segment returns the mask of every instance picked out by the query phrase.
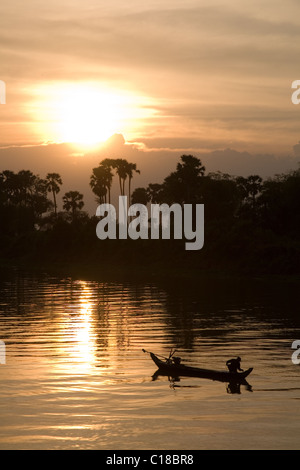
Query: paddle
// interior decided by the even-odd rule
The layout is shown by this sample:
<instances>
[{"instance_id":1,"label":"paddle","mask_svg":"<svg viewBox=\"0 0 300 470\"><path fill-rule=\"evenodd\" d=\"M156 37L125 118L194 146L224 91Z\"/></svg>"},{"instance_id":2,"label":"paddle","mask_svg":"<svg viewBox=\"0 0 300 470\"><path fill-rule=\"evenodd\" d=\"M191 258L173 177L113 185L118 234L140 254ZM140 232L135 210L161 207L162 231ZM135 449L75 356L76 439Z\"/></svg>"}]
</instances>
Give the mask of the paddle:
<instances>
[{"instance_id":1,"label":"paddle","mask_svg":"<svg viewBox=\"0 0 300 470\"><path fill-rule=\"evenodd\" d=\"M169 355L169 360L172 358L176 351L175 347L173 352L173 348L172 348Z\"/></svg>"},{"instance_id":2,"label":"paddle","mask_svg":"<svg viewBox=\"0 0 300 470\"><path fill-rule=\"evenodd\" d=\"M175 348L172 354L172 348L170 353L169 358L167 358L164 356L156 354L156 356L164 359L167 361L169 361L174 354L176 350ZM150 353L150 352L144 349L141 350L145 353L151 354Z\"/></svg>"}]
</instances>

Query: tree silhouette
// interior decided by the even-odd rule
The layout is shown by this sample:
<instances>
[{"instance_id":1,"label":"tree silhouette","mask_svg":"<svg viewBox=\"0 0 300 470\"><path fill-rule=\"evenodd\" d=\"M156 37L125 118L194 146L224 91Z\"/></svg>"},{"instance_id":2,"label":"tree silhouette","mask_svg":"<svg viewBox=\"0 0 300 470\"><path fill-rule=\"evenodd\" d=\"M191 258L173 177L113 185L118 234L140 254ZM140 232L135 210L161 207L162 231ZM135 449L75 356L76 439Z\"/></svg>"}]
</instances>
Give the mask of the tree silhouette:
<instances>
[{"instance_id":1,"label":"tree silhouette","mask_svg":"<svg viewBox=\"0 0 300 470\"><path fill-rule=\"evenodd\" d=\"M150 203L156 204L163 203L164 201L163 192L164 194L164 185L162 184L154 183L150 183L147 188L147 192L149 199L152 202Z\"/></svg>"},{"instance_id":2,"label":"tree silhouette","mask_svg":"<svg viewBox=\"0 0 300 470\"><path fill-rule=\"evenodd\" d=\"M111 198L111 189L113 177L112 168L113 170L113 159L107 158L103 160L102 161L100 164L104 169L105 176L106 186L108 193L108 201L110 204Z\"/></svg>"},{"instance_id":3,"label":"tree silhouette","mask_svg":"<svg viewBox=\"0 0 300 470\"><path fill-rule=\"evenodd\" d=\"M16 187L15 188L15 195L17 203L24 206L30 206L32 202L32 197L35 192L36 186L37 181L38 183L38 177L33 174L30 170L20 170L15 176Z\"/></svg>"},{"instance_id":4,"label":"tree silhouette","mask_svg":"<svg viewBox=\"0 0 300 470\"><path fill-rule=\"evenodd\" d=\"M83 208L84 204L83 199L83 195L77 191L68 191L63 197L63 209L72 214L72 220L73 222L76 218L78 210L79 211Z\"/></svg>"},{"instance_id":5,"label":"tree silhouette","mask_svg":"<svg viewBox=\"0 0 300 470\"><path fill-rule=\"evenodd\" d=\"M16 176L14 172L9 170L5 170L1 173L2 187L3 191L2 194L2 198L5 204L14 204L14 197L16 186L17 188L16 181Z\"/></svg>"},{"instance_id":6,"label":"tree silhouette","mask_svg":"<svg viewBox=\"0 0 300 470\"><path fill-rule=\"evenodd\" d=\"M205 168L202 164L200 159L191 155L181 155L181 162L177 163L176 171L166 177L163 184L163 195L166 202L171 203L176 202L181 204L188 203L195 203L196 201L200 202L200 190L202 181L201 177L203 177L205 172Z\"/></svg>"},{"instance_id":7,"label":"tree silhouette","mask_svg":"<svg viewBox=\"0 0 300 470\"><path fill-rule=\"evenodd\" d=\"M200 159L192 155L181 155L181 161L177 165L176 174L177 178L183 189L183 198L185 203L191 203L195 202L195 194L199 194L201 179L205 173L205 168L202 164Z\"/></svg>"},{"instance_id":8,"label":"tree silhouette","mask_svg":"<svg viewBox=\"0 0 300 470\"><path fill-rule=\"evenodd\" d=\"M129 181L129 192L128 197L129 195L129 202L131 199L131 183L133 176L133 172L140 174L140 170L138 170L135 163L128 163L127 166L127 173Z\"/></svg>"},{"instance_id":9,"label":"tree silhouette","mask_svg":"<svg viewBox=\"0 0 300 470\"><path fill-rule=\"evenodd\" d=\"M114 169L115 167L119 180L120 192L122 196L125 195L125 182L127 178L128 174L128 164L127 160L123 159L115 159L111 161Z\"/></svg>"},{"instance_id":10,"label":"tree silhouette","mask_svg":"<svg viewBox=\"0 0 300 470\"><path fill-rule=\"evenodd\" d=\"M57 173L48 173L46 177L47 186L47 191L52 193L54 206L54 213L56 217L57 215L57 209L56 194L58 194L60 190L60 186L62 185L62 180L59 174Z\"/></svg>"},{"instance_id":11,"label":"tree silhouette","mask_svg":"<svg viewBox=\"0 0 300 470\"><path fill-rule=\"evenodd\" d=\"M236 181L241 197L242 201L241 208L241 213L248 214L255 218L257 214L258 207L257 202L263 188L262 179L259 175L251 175L247 178L241 177L237 177Z\"/></svg>"},{"instance_id":12,"label":"tree silhouette","mask_svg":"<svg viewBox=\"0 0 300 470\"><path fill-rule=\"evenodd\" d=\"M107 201L107 192L109 196L109 203L110 201L110 192L112 181L113 175L111 171L111 165L106 162L101 162L99 166L93 169L93 172L90 178L90 185L94 193L97 197L100 204Z\"/></svg>"},{"instance_id":13,"label":"tree silhouette","mask_svg":"<svg viewBox=\"0 0 300 470\"><path fill-rule=\"evenodd\" d=\"M140 187L134 190L131 197L131 203L134 204L138 203L141 204L147 205L147 204L150 200L150 198L147 189Z\"/></svg>"},{"instance_id":14,"label":"tree silhouette","mask_svg":"<svg viewBox=\"0 0 300 470\"><path fill-rule=\"evenodd\" d=\"M201 192L200 197L203 201L205 205L205 216L206 220L216 220L220 221L225 219L232 221L233 217L234 217L239 206L239 201L240 201L235 178L227 174L224 174L220 172L210 173L206 176L202 177L202 182L200 192Z\"/></svg>"},{"instance_id":15,"label":"tree silhouette","mask_svg":"<svg viewBox=\"0 0 300 470\"><path fill-rule=\"evenodd\" d=\"M205 175L205 169L200 160L192 155L182 155L174 171L167 175L161 184L150 184L144 188L137 188L131 193L132 177L139 172L135 164L123 159L106 158L100 162L98 167L93 169L89 184L100 202L110 201L110 192L115 174L119 180L121 195L129 191L130 203L179 204L192 204L194 212L196 204L205 203L205 228L208 242L203 251L195 252L192 257L185 257L179 243L160 244L148 240L146 257L143 243L136 242L134 253L140 253L136 258L141 262L148 260L163 266L178 267L198 269L228 269L234 272L294 274L299 274L300 258L300 170L276 176L263 181L259 175L244 177L231 176L218 172ZM48 173L44 179L28 170L16 172L5 170L0 173L0 257L25 256L28 260L33 255L34 259L48 252L51 258L60 244L59 256L64 260L70 240L76 231L70 253L82 251L82 256L93 261L101 253L103 263L111 263L112 257L121 262L132 262L132 241L118 244L103 241L100 246L95 236L95 225L98 221L96 216L90 217L81 210L84 205L83 195L76 191L66 192L63 198L63 213L59 213L54 224L52 215L58 211L56 201L62 183L59 173ZM50 207L53 214L48 214Z\"/></svg>"},{"instance_id":16,"label":"tree silhouette","mask_svg":"<svg viewBox=\"0 0 300 470\"><path fill-rule=\"evenodd\" d=\"M22 170L17 173L8 170L4 170L0 175L1 196L0 199L2 207L7 208L6 215L6 222L10 227L14 227L15 232L18 233L33 229L35 224L40 222L41 215L49 209L50 202L47 197L46 181L42 179L28 170Z\"/></svg>"},{"instance_id":17,"label":"tree silhouette","mask_svg":"<svg viewBox=\"0 0 300 470\"><path fill-rule=\"evenodd\" d=\"M90 179L90 185L94 193L97 197L97 201L101 204L107 201L107 194L108 196L108 202L110 203L110 196L113 177L112 169L116 170L118 176L121 196L125 195L125 184L127 177L129 182L128 189L129 187L129 201L131 198L131 184L134 172L141 173L137 168L135 163L130 163L125 159L116 159L106 158L100 162L99 166L93 169Z\"/></svg>"}]
</instances>

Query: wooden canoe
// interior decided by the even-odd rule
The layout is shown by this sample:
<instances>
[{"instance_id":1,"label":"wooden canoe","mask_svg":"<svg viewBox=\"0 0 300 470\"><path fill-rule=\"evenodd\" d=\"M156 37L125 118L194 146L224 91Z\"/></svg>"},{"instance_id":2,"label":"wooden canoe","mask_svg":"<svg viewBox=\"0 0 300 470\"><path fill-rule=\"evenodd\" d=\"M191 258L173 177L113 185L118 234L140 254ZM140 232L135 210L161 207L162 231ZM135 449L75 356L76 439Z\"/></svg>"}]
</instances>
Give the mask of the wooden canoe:
<instances>
[{"instance_id":1,"label":"wooden canoe","mask_svg":"<svg viewBox=\"0 0 300 470\"><path fill-rule=\"evenodd\" d=\"M158 358L155 354L150 352L150 356L158 368L158 372L162 372L164 375L168 375L174 377L178 377L183 376L205 378L225 382L241 382L245 381L246 377L252 372L253 368L250 368L245 371L241 372L234 373L227 371L220 371L200 368L188 366L181 364L175 364L171 362L164 361Z\"/></svg>"}]
</instances>

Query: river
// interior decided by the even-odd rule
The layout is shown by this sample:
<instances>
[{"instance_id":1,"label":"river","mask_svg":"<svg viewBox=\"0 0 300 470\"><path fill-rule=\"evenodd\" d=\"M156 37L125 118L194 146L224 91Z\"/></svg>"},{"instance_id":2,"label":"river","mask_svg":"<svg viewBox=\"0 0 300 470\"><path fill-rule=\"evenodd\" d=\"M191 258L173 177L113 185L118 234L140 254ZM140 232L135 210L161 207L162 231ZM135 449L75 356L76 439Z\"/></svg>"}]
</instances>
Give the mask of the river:
<instances>
[{"instance_id":1,"label":"river","mask_svg":"<svg viewBox=\"0 0 300 470\"><path fill-rule=\"evenodd\" d=\"M5 357L0 366L0 449L111 449L116 450L281 449L299 449L300 417L300 366L292 362L292 342L300 338L299 289L296 283L255 280L200 280L192 282L174 281L111 281L42 275L2 274L0 280L0 338L5 344ZM241 355L243 369L254 368L245 385L232 387L225 383L206 379L183 377L177 380L163 376L153 377L157 367L142 349L167 356L173 346L186 364L224 370L226 360Z\"/></svg>"}]
</instances>

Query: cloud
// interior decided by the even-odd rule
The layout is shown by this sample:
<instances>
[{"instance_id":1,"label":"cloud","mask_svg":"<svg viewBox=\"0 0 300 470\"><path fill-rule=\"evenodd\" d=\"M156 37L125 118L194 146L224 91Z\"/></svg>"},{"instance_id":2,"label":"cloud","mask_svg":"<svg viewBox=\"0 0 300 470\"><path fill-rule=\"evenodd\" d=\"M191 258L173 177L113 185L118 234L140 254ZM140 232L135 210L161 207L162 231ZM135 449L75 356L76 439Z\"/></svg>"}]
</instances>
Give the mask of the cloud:
<instances>
[{"instance_id":1,"label":"cloud","mask_svg":"<svg viewBox=\"0 0 300 470\"><path fill-rule=\"evenodd\" d=\"M300 29L297 2L289 0L283 5L281 1L240 3L235 0L203 0L200 5L196 0L172 0L145 2L112 0L106 4L95 0L80 1L76 0L53 1L47 4L39 0L24 2L12 0L0 5L0 28L1 78L7 82L8 103L5 113L0 114L2 137L7 142L39 142L38 135L28 111L33 90L40 84L47 82L69 82L96 81L109 83L122 89L133 90L150 98L156 103L156 115L151 119L144 119L142 131L136 132L136 141L152 148L172 148L189 146L184 141L189 139L192 148L217 149L231 147L239 151L264 152L286 151L298 138L298 117L290 102L290 83L299 77L296 58L298 54Z\"/></svg>"},{"instance_id":2,"label":"cloud","mask_svg":"<svg viewBox=\"0 0 300 470\"><path fill-rule=\"evenodd\" d=\"M48 12L44 10L41 2L35 2L35 15L26 3L17 10L2 7L1 34L1 50L5 55L5 65L19 63L22 68L22 74L34 76L37 70L43 73L47 70L52 75L60 76L70 72L84 74L85 70L81 66L81 73L78 65L84 63L90 73L108 68L112 71L116 69L122 70L125 76L138 68L143 78L147 70L174 72L187 75L199 72L204 77L218 71L223 81L234 76L260 76L263 69L266 80L277 69L277 74L282 74L283 69L278 67L278 60L294 65L296 41L299 35L299 22L293 21L270 20L269 18L246 13L241 9L237 10L233 2L227 2L227 5L197 6L166 8L162 6L146 10L136 3L136 11L124 12L122 8L101 9L92 2L88 2L85 8L80 8L78 4L69 9L55 2ZM25 68L25 61L29 62L29 67Z\"/></svg>"},{"instance_id":3,"label":"cloud","mask_svg":"<svg viewBox=\"0 0 300 470\"><path fill-rule=\"evenodd\" d=\"M259 174L265 178L297 168L298 156L277 157L273 154L252 154L248 152L241 152L231 149L225 149L217 151L195 152L189 150L192 145L182 141L176 141L182 148L174 148L164 149L154 148L150 149L145 146L143 150L134 144L126 143L123 135L115 135L100 147L92 152L81 152L74 146L70 144L51 144L35 146L0 148L0 171L7 169L14 171L19 171L23 169L28 169L44 178L48 172L56 172L61 175L63 182L63 187L58 199L61 210L61 197L66 191L77 190L84 193L85 209L94 215L97 205L94 196L89 185L90 177L93 168L99 164L101 160L107 157L116 158L121 157L137 164L137 168L141 171L141 175L136 175L133 180L133 188L147 185L156 182L161 183L167 175L174 171L181 155L187 153L192 153L199 158L206 167L206 173L219 171L233 175L247 176L251 174ZM118 185L115 177L113 191L115 199L118 193ZM295 146L297 152L299 147Z\"/></svg>"}]
</instances>

